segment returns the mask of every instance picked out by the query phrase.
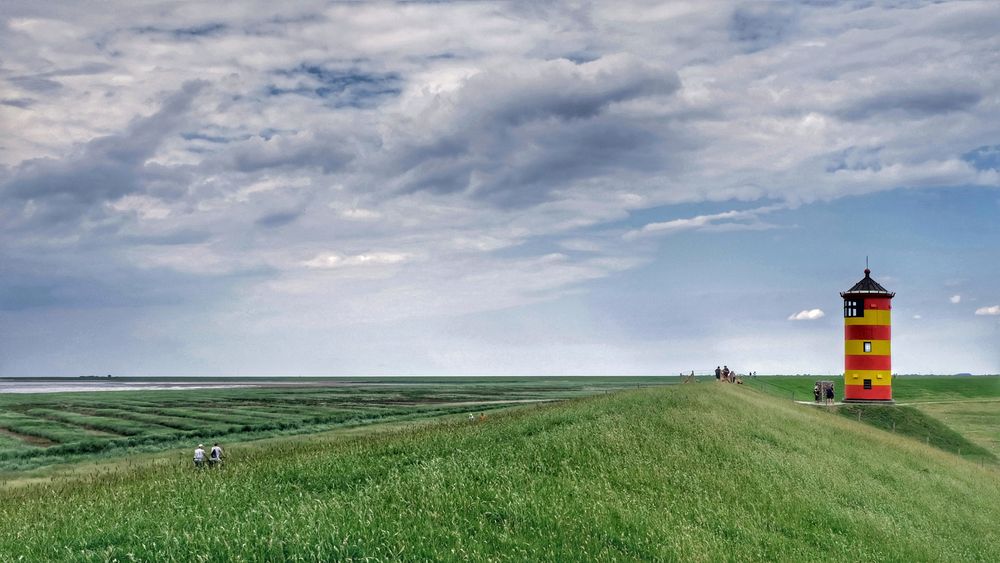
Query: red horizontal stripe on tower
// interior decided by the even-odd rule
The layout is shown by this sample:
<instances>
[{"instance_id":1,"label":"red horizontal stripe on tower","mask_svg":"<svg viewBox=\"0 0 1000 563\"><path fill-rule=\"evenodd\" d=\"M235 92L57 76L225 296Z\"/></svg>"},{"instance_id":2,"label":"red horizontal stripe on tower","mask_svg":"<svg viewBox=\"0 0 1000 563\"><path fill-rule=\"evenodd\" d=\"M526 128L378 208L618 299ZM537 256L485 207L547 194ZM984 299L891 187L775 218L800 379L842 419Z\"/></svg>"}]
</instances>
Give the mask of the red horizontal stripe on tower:
<instances>
[{"instance_id":1,"label":"red horizontal stripe on tower","mask_svg":"<svg viewBox=\"0 0 1000 563\"><path fill-rule=\"evenodd\" d=\"M891 370L891 356L885 355L845 355L845 370Z\"/></svg>"},{"instance_id":2,"label":"red horizontal stripe on tower","mask_svg":"<svg viewBox=\"0 0 1000 563\"><path fill-rule=\"evenodd\" d=\"M864 341L881 340L891 340L891 327L888 325L847 325L845 328L845 340L860 340Z\"/></svg>"},{"instance_id":3,"label":"red horizontal stripe on tower","mask_svg":"<svg viewBox=\"0 0 1000 563\"><path fill-rule=\"evenodd\" d=\"M891 300L887 298L864 298L864 309L891 310Z\"/></svg>"},{"instance_id":4,"label":"red horizontal stripe on tower","mask_svg":"<svg viewBox=\"0 0 1000 563\"><path fill-rule=\"evenodd\" d=\"M844 399L851 399L874 400L892 400L892 395L891 386L874 386L870 389L864 389L864 385L847 385L845 388Z\"/></svg>"}]
</instances>

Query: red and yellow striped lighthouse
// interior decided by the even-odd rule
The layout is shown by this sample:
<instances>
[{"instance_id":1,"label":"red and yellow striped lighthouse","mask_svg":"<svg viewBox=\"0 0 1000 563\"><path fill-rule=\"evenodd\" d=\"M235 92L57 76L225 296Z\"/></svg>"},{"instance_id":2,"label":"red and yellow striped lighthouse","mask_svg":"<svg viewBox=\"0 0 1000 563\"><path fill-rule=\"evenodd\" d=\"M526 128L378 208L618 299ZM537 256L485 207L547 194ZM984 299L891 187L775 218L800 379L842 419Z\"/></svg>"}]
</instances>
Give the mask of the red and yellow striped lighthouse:
<instances>
[{"instance_id":1,"label":"red and yellow striped lighthouse","mask_svg":"<svg viewBox=\"0 0 1000 563\"><path fill-rule=\"evenodd\" d=\"M891 351L891 300L895 294L887 290L870 277L870 270L866 268L864 278L841 295L844 300L845 346L844 402L892 402Z\"/></svg>"}]
</instances>

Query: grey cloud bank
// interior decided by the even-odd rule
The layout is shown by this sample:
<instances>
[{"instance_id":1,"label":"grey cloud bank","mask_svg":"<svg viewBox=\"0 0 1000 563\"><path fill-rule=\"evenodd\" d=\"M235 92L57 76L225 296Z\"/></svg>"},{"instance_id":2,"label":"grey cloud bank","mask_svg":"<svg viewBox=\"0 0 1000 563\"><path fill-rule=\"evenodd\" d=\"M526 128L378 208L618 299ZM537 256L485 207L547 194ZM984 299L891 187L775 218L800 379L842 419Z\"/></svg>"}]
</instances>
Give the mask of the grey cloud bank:
<instances>
[{"instance_id":1,"label":"grey cloud bank","mask_svg":"<svg viewBox=\"0 0 1000 563\"><path fill-rule=\"evenodd\" d=\"M585 312L599 305L588 295L627 290L628 276L696 269L705 255L727 260L711 241L807 228L794 219L803 206L902 189L999 188L1000 40L989 23L1000 17L996 2L914 2L902 7L832 3L778 4L675 2L555 3L217 3L54 5L15 1L0 6L0 262L0 375L74 375L80 372L178 373L519 372L655 373L715 362L719 350L692 344L692 333L722 340L749 357L751 343L717 334L715 325L653 327L638 316L612 327ZM767 324L775 342L800 338L798 350L773 352L773 365L795 371L837 370L838 354L822 349L823 338L797 326L828 326L811 299L745 322ZM561 320L526 343L507 343L539 310ZM725 296L709 316L727 315L728 296L747 290L735 277L729 286L706 289ZM663 261L683 237L691 263ZM790 310L803 312L810 323L786 323ZM976 365L1000 370L1000 360L986 355Z\"/></svg>"}]
</instances>

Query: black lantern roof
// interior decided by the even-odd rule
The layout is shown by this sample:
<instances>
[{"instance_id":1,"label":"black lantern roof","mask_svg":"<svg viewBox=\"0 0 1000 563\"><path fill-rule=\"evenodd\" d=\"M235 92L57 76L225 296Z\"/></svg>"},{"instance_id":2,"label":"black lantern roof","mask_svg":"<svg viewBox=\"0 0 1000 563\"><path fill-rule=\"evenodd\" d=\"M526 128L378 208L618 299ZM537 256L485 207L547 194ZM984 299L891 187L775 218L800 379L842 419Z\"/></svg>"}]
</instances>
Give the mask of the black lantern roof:
<instances>
[{"instance_id":1,"label":"black lantern roof","mask_svg":"<svg viewBox=\"0 0 1000 563\"><path fill-rule=\"evenodd\" d=\"M891 298L896 294L889 291L870 277L870 269L866 268L864 272L866 276L847 291L841 293L841 297L856 296L854 297L875 296L883 296Z\"/></svg>"}]
</instances>

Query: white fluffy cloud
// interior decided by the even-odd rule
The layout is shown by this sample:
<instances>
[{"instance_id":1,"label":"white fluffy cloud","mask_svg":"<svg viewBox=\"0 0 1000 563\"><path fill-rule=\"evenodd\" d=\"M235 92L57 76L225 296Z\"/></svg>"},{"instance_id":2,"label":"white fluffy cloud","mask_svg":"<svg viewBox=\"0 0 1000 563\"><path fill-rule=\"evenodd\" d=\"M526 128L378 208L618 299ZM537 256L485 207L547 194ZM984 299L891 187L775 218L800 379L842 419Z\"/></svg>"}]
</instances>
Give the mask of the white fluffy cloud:
<instances>
[{"instance_id":1,"label":"white fluffy cloud","mask_svg":"<svg viewBox=\"0 0 1000 563\"><path fill-rule=\"evenodd\" d=\"M1000 305L994 305L976 309L975 315L989 316L993 316L1000 315Z\"/></svg>"},{"instance_id":2,"label":"white fluffy cloud","mask_svg":"<svg viewBox=\"0 0 1000 563\"><path fill-rule=\"evenodd\" d=\"M688 230L713 231L762 230L774 228L774 226L760 220L760 216L775 211L788 208L784 206L773 205L742 211L728 211L720 213L646 224L642 228L626 232L622 237L627 240L633 240L645 236L670 234Z\"/></svg>"},{"instance_id":3,"label":"white fluffy cloud","mask_svg":"<svg viewBox=\"0 0 1000 563\"><path fill-rule=\"evenodd\" d=\"M815 320L825 317L825 312L817 308L816 309L804 310L789 316L788 320L796 321L809 320Z\"/></svg>"},{"instance_id":4,"label":"white fluffy cloud","mask_svg":"<svg viewBox=\"0 0 1000 563\"><path fill-rule=\"evenodd\" d=\"M329 253L321 254L309 260L302 263L305 267L315 269L329 269L354 266L383 265L399 264L408 260L410 256L403 253L381 252L373 252L349 256L343 256L333 253Z\"/></svg>"}]
</instances>

